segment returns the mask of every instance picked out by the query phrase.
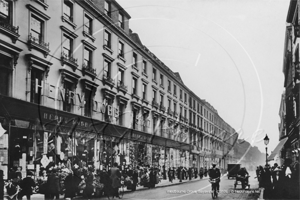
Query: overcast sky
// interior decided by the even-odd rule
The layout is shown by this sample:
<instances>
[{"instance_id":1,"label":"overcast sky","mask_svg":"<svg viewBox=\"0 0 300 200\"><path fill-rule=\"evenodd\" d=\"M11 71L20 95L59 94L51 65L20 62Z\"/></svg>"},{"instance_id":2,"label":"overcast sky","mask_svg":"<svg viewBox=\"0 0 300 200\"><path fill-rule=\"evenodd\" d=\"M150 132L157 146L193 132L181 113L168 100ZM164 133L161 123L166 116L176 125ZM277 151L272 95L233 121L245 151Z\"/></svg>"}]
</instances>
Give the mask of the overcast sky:
<instances>
[{"instance_id":1,"label":"overcast sky","mask_svg":"<svg viewBox=\"0 0 300 200\"><path fill-rule=\"evenodd\" d=\"M207 101L218 110L219 115L234 128L241 133L241 138L245 138L254 145L258 146L261 151L265 152L263 141L258 142L267 133L270 139L268 147L271 151L275 148L279 140L278 124L280 120L279 115L279 110L284 78L282 71L283 63L283 52L285 28L289 0L152 0L117 0L131 16L130 27L133 32L138 33L142 42L146 46L162 61L175 72L179 72L185 84L201 98ZM257 130L261 130L259 137L254 144L251 138Z\"/></svg>"}]
</instances>

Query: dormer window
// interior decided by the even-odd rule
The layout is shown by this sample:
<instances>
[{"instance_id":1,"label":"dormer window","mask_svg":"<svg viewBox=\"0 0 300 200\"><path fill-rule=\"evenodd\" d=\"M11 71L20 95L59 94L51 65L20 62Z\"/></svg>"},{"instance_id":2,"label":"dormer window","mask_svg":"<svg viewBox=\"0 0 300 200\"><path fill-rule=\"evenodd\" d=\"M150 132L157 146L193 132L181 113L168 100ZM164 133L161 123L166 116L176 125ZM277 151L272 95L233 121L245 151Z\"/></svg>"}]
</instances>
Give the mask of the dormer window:
<instances>
[{"instance_id":1,"label":"dormer window","mask_svg":"<svg viewBox=\"0 0 300 200\"><path fill-rule=\"evenodd\" d=\"M137 68L137 64L138 60L137 62L138 57L137 59L137 54L135 53L133 53L133 67L136 68Z\"/></svg>"},{"instance_id":2,"label":"dormer window","mask_svg":"<svg viewBox=\"0 0 300 200\"><path fill-rule=\"evenodd\" d=\"M145 61L143 61L142 66L143 73L147 75L147 62Z\"/></svg>"},{"instance_id":3,"label":"dormer window","mask_svg":"<svg viewBox=\"0 0 300 200\"><path fill-rule=\"evenodd\" d=\"M73 20L73 5L70 1L66 0L64 0L63 9L63 13L65 18L72 22Z\"/></svg>"},{"instance_id":4,"label":"dormer window","mask_svg":"<svg viewBox=\"0 0 300 200\"><path fill-rule=\"evenodd\" d=\"M124 18L123 14L119 13L118 20L118 26L122 28L124 28Z\"/></svg>"},{"instance_id":5,"label":"dormer window","mask_svg":"<svg viewBox=\"0 0 300 200\"><path fill-rule=\"evenodd\" d=\"M105 15L109 16L110 17L111 8L109 3L106 1L104 3L104 11Z\"/></svg>"}]
</instances>

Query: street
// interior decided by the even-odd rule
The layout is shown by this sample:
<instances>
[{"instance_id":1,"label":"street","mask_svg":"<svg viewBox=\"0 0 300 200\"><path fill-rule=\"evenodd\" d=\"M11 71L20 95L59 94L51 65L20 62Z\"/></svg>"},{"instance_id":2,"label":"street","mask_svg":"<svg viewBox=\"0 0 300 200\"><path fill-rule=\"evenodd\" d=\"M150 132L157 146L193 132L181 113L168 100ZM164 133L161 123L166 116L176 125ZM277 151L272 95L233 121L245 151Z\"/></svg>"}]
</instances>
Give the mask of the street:
<instances>
[{"instance_id":1,"label":"street","mask_svg":"<svg viewBox=\"0 0 300 200\"><path fill-rule=\"evenodd\" d=\"M159 199L166 200L173 199L177 200L186 199L212 199L210 192L211 186L207 178L200 180L199 178L196 180L194 179L190 181L180 184L168 186L165 184L159 183L157 188L151 189L138 187L136 192L129 191L124 193L123 199ZM250 186L250 190L242 190L240 185L237 186L236 190L234 190L234 185L235 179L228 179L226 175L221 178L220 188L220 192L217 199L242 199L255 200L259 197L258 182L255 178L255 172L249 172L250 176L249 180ZM38 200L43 199L43 195L39 194L35 194L31 196L31 199L34 199ZM178 183L177 179L172 182L174 183ZM107 199L105 196L101 200ZM62 195L60 199L64 199ZM22 198L25 199L25 197Z\"/></svg>"},{"instance_id":2,"label":"street","mask_svg":"<svg viewBox=\"0 0 300 200\"><path fill-rule=\"evenodd\" d=\"M122 199L165 199L163 200L172 199L212 199L210 192L211 186L207 178L202 180L189 182L183 184L157 188L137 191L133 192L125 193ZM250 172L250 176L249 181L251 189L243 191L240 185L238 185L236 190L234 190L234 179L228 180L226 176L222 177L220 185L220 191L218 199L257 199L259 195L258 192L258 184L257 179L254 179L255 175L255 172ZM251 194L250 192L256 192ZM101 199L107 199L106 197Z\"/></svg>"},{"instance_id":3,"label":"street","mask_svg":"<svg viewBox=\"0 0 300 200\"><path fill-rule=\"evenodd\" d=\"M207 178L200 180L199 178L196 180L188 181L181 184L176 184L178 181L177 179L172 182L176 185L172 185L170 186L160 183L157 188L151 189L139 187L138 186L137 191L132 192L132 191L125 192L123 199L134 199L138 200L147 199L156 199L167 200L172 199L176 200L187 199L212 199L210 192L211 190L211 186ZM255 178L255 172L249 172L250 178L249 177L250 190L242 190L240 185L237 186L236 190L234 190L234 185L235 179L230 179L228 180L227 176L222 176L220 184L220 192L217 199L240 199L257 200L259 196L258 182ZM31 196L31 199L35 199L38 200L43 199L43 195L39 194L35 194ZM104 200L108 197L104 197L100 200ZM64 199L62 195L60 199ZM80 197L75 199L81 199ZM25 199L25 197L22 198Z\"/></svg>"}]
</instances>

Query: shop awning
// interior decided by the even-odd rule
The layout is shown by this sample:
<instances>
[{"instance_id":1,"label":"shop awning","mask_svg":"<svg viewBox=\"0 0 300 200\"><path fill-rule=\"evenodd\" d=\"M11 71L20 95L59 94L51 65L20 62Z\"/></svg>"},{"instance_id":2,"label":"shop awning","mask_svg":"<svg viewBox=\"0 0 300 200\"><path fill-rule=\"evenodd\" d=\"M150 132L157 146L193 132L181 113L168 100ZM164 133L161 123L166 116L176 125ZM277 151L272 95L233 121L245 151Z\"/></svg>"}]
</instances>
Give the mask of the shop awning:
<instances>
[{"instance_id":1,"label":"shop awning","mask_svg":"<svg viewBox=\"0 0 300 200\"><path fill-rule=\"evenodd\" d=\"M288 139L288 137L287 137L283 139L278 143L278 144L274 150L273 150L271 154L268 158L269 161L274 160L274 158L282 148Z\"/></svg>"}]
</instances>

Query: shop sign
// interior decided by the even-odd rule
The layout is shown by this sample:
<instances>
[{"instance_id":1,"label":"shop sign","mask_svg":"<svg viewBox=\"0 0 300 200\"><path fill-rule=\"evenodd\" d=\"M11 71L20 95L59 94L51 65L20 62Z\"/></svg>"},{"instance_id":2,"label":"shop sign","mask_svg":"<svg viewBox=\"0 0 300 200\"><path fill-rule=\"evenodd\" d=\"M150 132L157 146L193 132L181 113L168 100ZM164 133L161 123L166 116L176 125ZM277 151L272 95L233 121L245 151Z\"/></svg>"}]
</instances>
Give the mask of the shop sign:
<instances>
[{"instance_id":1,"label":"shop sign","mask_svg":"<svg viewBox=\"0 0 300 200\"><path fill-rule=\"evenodd\" d=\"M44 83L39 84L39 80L37 78L36 80L36 84L35 93L38 94L38 90L40 89L45 92L40 95L44 95L53 100L56 101L56 100L79 106L79 108L83 109L86 103L85 98L85 93L80 94L70 90L66 91L63 87L57 87L53 85L47 84L46 83L44 87ZM117 118L119 117L119 109L117 108L107 104L106 99L102 102L96 101L94 99L93 104L93 111L99 113L103 113L107 112L109 116L113 116Z\"/></svg>"},{"instance_id":2,"label":"shop sign","mask_svg":"<svg viewBox=\"0 0 300 200\"><path fill-rule=\"evenodd\" d=\"M103 140L108 141L116 142L114 141L116 141L116 137L114 137L103 135L102 138L103 136Z\"/></svg>"},{"instance_id":3,"label":"shop sign","mask_svg":"<svg viewBox=\"0 0 300 200\"><path fill-rule=\"evenodd\" d=\"M131 139L134 140L142 140L143 142L147 142L148 140L148 143L151 139L149 136L143 135L136 133L132 133L131 135Z\"/></svg>"},{"instance_id":4,"label":"shop sign","mask_svg":"<svg viewBox=\"0 0 300 200\"><path fill-rule=\"evenodd\" d=\"M50 162L50 161L45 154L44 156L43 154L43 158L41 160L41 164L42 164L44 168L46 168Z\"/></svg>"},{"instance_id":5,"label":"shop sign","mask_svg":"<svg viewBox=\"0 0 300 200\"><path fill-rule=\"evenodd\" d=\"M67 124L69 122L70 118L63 116L59 115L56 113L54 113L42 112L42 116L44 120L46 120L50 121L57 120L57 122L62 121L60 120L64 120L64 124ZM79 120L78 126L84 128L86 128L91 127L92 123L88 122L82 121L82 118L80 122ZM74 117L73 121L72 119L72 124L73 124L77 123L77 119Z\"/></svg>"},{"instance_id":6,"label":"shop sign","mask_svg":"<svg viewBox=\"0 0 300 200\"><path fill-rule=\"evenodd\" d=\"M119 108L115 107L112 107L114 106L108 104L106 101L106 100L105 98L103 102L93 101L93 111L95 112L105 114L106 112L108 116L111 117L119 118Z\"/></svg>"}]
</instances>

